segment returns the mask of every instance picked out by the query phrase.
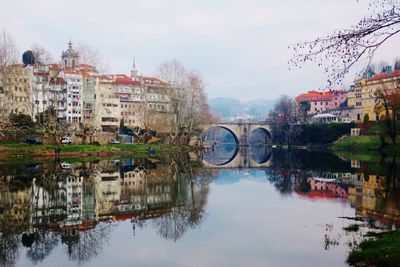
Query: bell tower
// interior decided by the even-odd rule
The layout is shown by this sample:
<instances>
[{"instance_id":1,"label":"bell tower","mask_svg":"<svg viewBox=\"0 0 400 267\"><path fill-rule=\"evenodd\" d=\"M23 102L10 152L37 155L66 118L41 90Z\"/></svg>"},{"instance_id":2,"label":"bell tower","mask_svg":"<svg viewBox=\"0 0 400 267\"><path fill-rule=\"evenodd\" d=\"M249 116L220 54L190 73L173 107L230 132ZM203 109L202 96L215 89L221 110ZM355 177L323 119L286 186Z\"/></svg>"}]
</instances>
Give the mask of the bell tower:
<instances>
[{"instance_id":1,"label":"bell tower","mask_svg":"<svg viewBox=\"0 0 400 267\"><path fill-rule=\"evenodd\" d=\"M72 47L72 45L71 38L68 43L68 48L66 51L62 51L61 60L61 66L64 68L68 68L73 69L77 66L79 65L79 55Z\"/></svg>"}]
</instances>

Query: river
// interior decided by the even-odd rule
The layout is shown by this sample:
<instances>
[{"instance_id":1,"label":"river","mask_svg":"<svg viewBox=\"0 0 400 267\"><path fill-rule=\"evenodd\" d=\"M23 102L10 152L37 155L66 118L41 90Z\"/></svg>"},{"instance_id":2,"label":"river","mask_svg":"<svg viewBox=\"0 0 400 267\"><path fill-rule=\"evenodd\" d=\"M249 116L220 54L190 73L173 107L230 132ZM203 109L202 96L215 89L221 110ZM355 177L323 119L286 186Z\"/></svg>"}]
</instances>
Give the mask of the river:
<instances>
[{"instance_id":1,"label":"river","mask_svg":"<svg viewBox=\"0 0 400 267\"><path fill-rule=\"evenodd\" d=\"M4 162L0 163L0 264L11 266L175 266L346 266L346 258L353 247L366 232L399 228L400 224L400 184L396 177L398 166L394 160L388 159L381 163L344 159L329 153L300 151L274 150L262 147L232 152L230 147L204 151L201 155L188 154L146 159L112 159L83 162L56 160L52 161Z\"/></svg>"}]
</instances>

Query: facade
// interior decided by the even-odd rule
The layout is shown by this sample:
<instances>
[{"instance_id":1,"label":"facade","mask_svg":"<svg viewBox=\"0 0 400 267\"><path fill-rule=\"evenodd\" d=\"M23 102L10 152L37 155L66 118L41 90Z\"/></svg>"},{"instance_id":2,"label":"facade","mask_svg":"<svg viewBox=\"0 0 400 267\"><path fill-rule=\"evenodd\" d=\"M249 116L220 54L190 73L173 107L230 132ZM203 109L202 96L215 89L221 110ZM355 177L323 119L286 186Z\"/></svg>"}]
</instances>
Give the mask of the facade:
<instances>
[{"instance_id":1,"label":"facade","mask_svg":"<svg viewBox=\"0 0 400 267\"><path fill-rule=\"evenodd\" d=\"M354 89L349 93L349 99L348 103L349 107L354 108L355 112L355 121L362 122L367 115L369 120L370 121L377 121L383 118L385 114L377 112L375 108L376 104L376 97L378 91L384 89L389 91L394 90L399 88L400 84L400 70L396 70L392 71L391 68L388 68L387 72L380 73L366 78L362 78L355 81Z\"/></svg>"},{"instance_id":2,"label":"facade","mask_svg":"<svg viewBox=\"0 0 400 267\"><path fill-rule=\"evenodd\" d=\"M123 74L100 75L93 66L80 63L79 53L74 50L70 40L67 50L62 52L60 64L38 64L30 66L18 65L12 65L5 68L0 75L0 115L7 116L11 113L30 115L34 121L38 114L42 113L51 108L56 110L58 120L68 127L82 126L85 122L92 123L95 130L116 133L121 126L125 126L129 128L148 128L161 133L169 132L175 125L179 99L171 94L171 87L166 83L156 78L139 76L134 64L130 76Z\"/></svg>"},{"instance_id":3,"label":"facade","mask_svg":"<svg viewBox=\"0 0 400 267\"><path fill-rule=\"evenodd\" d=\"M114 93L113 82L113 77L104 75L102 76L98 76L96 80L95 108L94 121L95 125L100 128L104 132L117 132L119 128L121 119L121 114L120 99L118 95Z\"/></svg>"},{"instance_id":4,"label":"facade","mask_svg":"<svg viewBox=\"0 0 400 267\"><path fill-rule=\"evenodd\" d=\"M12 113L19 114L32 115L31 92L31 84L30 80L31 76L31 69L22 65L12 65L4 68L0 75L0 115L7 116Z\"/></svg>"},{"instance_id":5,"label":"facade","mask_svg":"<svg viewBox=\"0 0 400 267\"><path fill-rule=\"evenodd\" d=\"M178 101L171 98L171 89L167 84L160 80L156 78L150 77L141 77L146 88L146 113L144 118L146 126L156 131L161 132L169 132L172 126L171 124L176 120L174 109L174 105L173 101Z\"/></svg>"},{"instance_id":6,"label":"facade","mask_svg":"<svg viewBox=\"0 0 400 267\"><path fill-rule=\"evenodd\" d=\"M362 82L362 111L363 117L368 115L370 121L376 121L380 120L380 118L384 116L384 113L379 114L379 113L375 111L376 97L376 92L379 90L391 90L398 89L400 85L400 70L396 70L392 73L390 69L388 72L378 74L369 79Z\"/></svg>"},{"instance_id":7,"label":"facade","mask_svg":"<svg viewBox=\"0 0 400 267\"><path fill-rule=\"evenodd\" d=\"M59 77L51 77L49 83L50 83L49 87L49 91L50 95L49 100L50 105L54 107L57 111L57 115L59 120L63 122L67 122L67 84L63 78Z\"/></svg>"},{"instance_id":8,"label":"facade","mask_svg":"<svg viewBox=\"0 0 400 267\"><path fill-rule=\"evenodd\" d=\"M85 121L92 120L93 118L95 95L96 83L97 72L93 66L85 64L81 64L76 68L75 69L80 72L83 78L82 93L83 115L83 120Z\"/></svg>"},{"instance_id":9,"label":"facade","mask_svg":"<svg viewBox=\"0 0 400 267\"><path fill-rule=\"evenodd\" d=\"M67 116L67 123L74 124L83 122L83 104L82 97L83 81L83 77L78 71L67 69L65 69L60 72L59 77L63 78L66 83L67 89L67 93L66 91L67 97L67 110L66 108Z\"/></svg>"},{"instance_id":10,"label":"facade","mask_svg":"<svg viewBox=\"0 0 400 267\"><path fill-rule=\"evenodd\" d=\"M132 78L122 74L113 76L114 82L114 88L115 94L119 96L120 102L121 112L121 116L122 124L128 127L144 127L144 120L145 90L144 86L137 80L132 79Z\"/></svg>"},{"instance_id":11,"label":"facade","mask_svg":"<svg viewBox=\"0 0 400 267\"><path fill-rule=\"evenodd\" d=\"M296 102L299 106L302 101L310 102L310 109L308 113L312 115L313 114L319 114L324 113L328 110L335 109L346 105L347 99L347 95L348 91L344 90L331 90L327 91L310 91L306 93L301 94L296 97Z\"/></svg>"}]
</instances>

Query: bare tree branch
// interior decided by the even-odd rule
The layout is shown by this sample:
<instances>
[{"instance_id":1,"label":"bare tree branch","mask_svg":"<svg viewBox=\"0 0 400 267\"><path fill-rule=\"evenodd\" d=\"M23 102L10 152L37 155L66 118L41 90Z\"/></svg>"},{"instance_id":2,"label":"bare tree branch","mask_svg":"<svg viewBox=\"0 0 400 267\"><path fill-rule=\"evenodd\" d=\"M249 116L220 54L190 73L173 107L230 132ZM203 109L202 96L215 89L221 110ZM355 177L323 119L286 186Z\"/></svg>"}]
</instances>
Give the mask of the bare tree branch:
<instances>
[{"instance_id":1,"label":"bare tree branch","mask_svg":"<svg viewBox=\"0 0 400 267\"><path fill-rule=\"evenodd\" d=\"M400 6L397 0L371 0L369 9L371 14L363 18L355 25L347 29L338 30L326 36L315 39L315 40L298 43L289 47L293 52L293 57L289 62L290 67L301 68L306 62L313 62L317 63L319 67L323 67L328 77L328 85L341 84L345 76L354 65L358 62L364 61L364 67L360 74L365 73L371 62L377 50L389 39L400 32Z\"/></svg>"}]
</instances>

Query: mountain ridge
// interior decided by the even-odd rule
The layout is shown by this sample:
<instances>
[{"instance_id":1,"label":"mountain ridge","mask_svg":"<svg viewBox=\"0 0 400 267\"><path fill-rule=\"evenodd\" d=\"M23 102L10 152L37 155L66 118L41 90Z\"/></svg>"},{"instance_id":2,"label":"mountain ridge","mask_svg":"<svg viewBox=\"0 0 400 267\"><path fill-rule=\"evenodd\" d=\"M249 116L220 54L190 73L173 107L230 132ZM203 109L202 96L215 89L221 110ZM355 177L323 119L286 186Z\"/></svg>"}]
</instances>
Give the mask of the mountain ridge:
<instances>
[{"instance_id":1,"label":"mountain ridge","mask_svg":"<svg viewBox=\"0 0 400 267\"><path fill-rule=\"evenodd\" d=\"M220 116L224 119L236 120L239 119L259 120L265 118L267 113L272 109L277 99L258 99L247 101L242 101L235 98L227 97L216 97L214 98L210 98L208 102L212 111Z\"/></svg>"}]
</instances>

